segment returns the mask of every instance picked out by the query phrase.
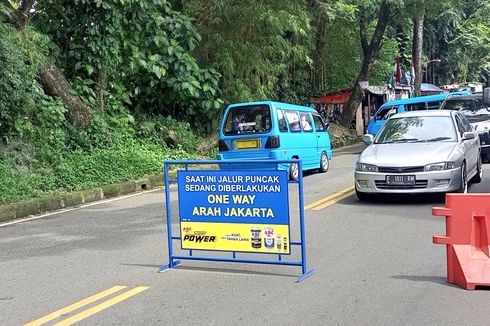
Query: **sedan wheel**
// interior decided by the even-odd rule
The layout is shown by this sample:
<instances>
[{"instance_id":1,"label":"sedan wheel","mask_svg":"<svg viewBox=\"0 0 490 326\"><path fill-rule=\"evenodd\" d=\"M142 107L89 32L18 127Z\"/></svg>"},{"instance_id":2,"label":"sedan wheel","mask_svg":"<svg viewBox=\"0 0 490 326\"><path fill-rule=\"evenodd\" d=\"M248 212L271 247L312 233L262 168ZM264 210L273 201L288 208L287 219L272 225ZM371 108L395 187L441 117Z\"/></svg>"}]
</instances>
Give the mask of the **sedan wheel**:
<instances>
[{"instance_id":1,"label":"sedan wheel","mask_svg":"<svg viewBox=\"0 0 490 326\"><path fill-rule=\"evenodd\" d=\"M467 176L466 165L464 162L461 168L461 180L460 187L458 190L459 193L467 193L468 189L468 183Z\"/></svg>"},{"instance_id":2,"label":"sedan wheel","mask_svg":"<svg viewBox=\"0 0 490 326\"><path fill-rule=\"evenodd\" d=\"M483 173L482 168L482 160L481 155L478 156L477 167L477 172L476 174L471 180L472 183L479 183L481 182Z\"/></svg>"}]
</instances>

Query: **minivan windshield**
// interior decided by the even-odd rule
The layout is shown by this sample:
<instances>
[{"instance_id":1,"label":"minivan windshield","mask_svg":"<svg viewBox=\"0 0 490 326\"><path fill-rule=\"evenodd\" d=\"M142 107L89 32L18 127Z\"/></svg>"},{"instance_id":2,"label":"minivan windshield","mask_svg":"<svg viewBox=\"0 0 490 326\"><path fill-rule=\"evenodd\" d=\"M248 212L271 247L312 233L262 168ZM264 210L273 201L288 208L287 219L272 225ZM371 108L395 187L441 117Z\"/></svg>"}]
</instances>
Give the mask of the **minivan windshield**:
<instances>
[{"instance_id":1,"label":"minivan windshield","mask_svg":"<svg viewBox=\"0 0 490 326\"><path fill-rule=\"evenodd\" d=\"M409 117L393 118L388 120L379 133L374 142L376 144L400 143L409 142L426 142L449 141L457 141L457 137L453 121L451 117L437 116L426 116L422 117Z\"/></svg>"},{"instance_id":2,"label":"minivan windshield","mask_svg":"<svg viewBox=\"0 0 490 326\"><path fill-rule=\"evenodd\" d=\"M225 135L248 134L266 133L270 131L272 127L272 122L271 117L270 106L265 104L261 104L259 105L250 105L233 107L229 109L226 117L223 132Z\"/></svg>"}]
</instances>

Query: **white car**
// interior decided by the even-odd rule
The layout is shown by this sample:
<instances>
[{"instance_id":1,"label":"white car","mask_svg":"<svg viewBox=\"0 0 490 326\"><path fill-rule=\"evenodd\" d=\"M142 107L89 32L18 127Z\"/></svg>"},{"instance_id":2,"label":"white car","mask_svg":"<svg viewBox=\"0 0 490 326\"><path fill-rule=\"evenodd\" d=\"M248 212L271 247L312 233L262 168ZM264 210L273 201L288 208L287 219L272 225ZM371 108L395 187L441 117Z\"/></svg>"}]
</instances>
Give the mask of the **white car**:
<instances>
[{"instance_id":1,"label":"white car","mask_svg":"<svg viewBox=\"0 0 490 326\"><path fill-rule=\"evenodd\" d=\"M403 112L390 117L375 138L371 135L364 135L364 141L371 144L361 154L355 164L355 185L356 193L359 199L367 199L371 194L392 193L441 193L457 191L462 192L467 192L469 182L480 182L482 178L482 167L479 138L465 117L460 112L445 110Z\"/></svg>"}]
</instances>

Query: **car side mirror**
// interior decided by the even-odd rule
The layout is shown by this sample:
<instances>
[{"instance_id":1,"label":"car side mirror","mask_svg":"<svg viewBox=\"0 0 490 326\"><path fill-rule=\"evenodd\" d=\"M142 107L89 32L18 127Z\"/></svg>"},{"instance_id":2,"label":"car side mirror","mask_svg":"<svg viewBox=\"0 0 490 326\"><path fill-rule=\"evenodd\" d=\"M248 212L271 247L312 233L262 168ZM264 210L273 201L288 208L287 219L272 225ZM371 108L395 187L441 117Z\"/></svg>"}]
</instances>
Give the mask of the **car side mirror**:
<instances>
[{"instance_id":1,"label":"car side mirror","mask_svg":"<svg viewBox=\"0 0 490 326\"><path fill-rule=\"evenodd\" d=\"M362 138L364 143L367 145L371 144L374 140L374 136L371 134L364 134Z\"/></svg>"},{"instance_id":2,"label":"car side mirror","mask_svg":"<svg viewBox=\"0 0 490 326\"><path fill-rule=\"evenodd\" d=\"M475 133L473 132L464 132L462 138L463 141L474 139L476 138Z\"/></svg>"},{"instance_id":3,"label":"car side mirror","mask_svg":"<svg viewBox=\"0 0 490 326\"><path fill-rule=\"evenodd\" d=\"M490 107L490 87L488 87L484 89L483 94L483 99L484 105L488 107L489 105Z\"/></svg>"}]
</instances>

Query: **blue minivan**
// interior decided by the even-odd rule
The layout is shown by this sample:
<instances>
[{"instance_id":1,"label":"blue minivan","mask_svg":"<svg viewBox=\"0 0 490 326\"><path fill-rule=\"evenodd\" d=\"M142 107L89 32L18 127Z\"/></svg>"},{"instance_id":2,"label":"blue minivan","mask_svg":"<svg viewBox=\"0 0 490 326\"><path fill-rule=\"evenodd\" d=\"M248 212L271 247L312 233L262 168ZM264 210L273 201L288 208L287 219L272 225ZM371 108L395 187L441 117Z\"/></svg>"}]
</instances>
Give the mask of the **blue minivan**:
<instances>
[{"instance_id":1,"label":"blue minivan","mask_svg":"<svg viewBox=\"0 0 490 326\"><path fill-rule=\"evenodd\" d=\"M249 102L229 105L226 110L220 126L218 160L262 160L267 159L276 160L301 159L303 170L317 169L321 172L327 172L329 165L329 161L333 155L327 125L315 109L308 107L272 101L262 101L260 102ZM294 164L280 165L280 169L288 169L290 179L297 180L299 175L298 165ZM254 166L254 168L266 168L264 167Z\"/></svg>"},{"instance_id":2,"label":"blue minivan","mask_svg":"<svg viewBox=\"0 0 490 326\"><path fill-rule=\"evenodd\" d=\"M448 96L466 95L470 93L467 91L459 91L461 92L444 93L426 96L412 97L413 98L395 100L384 103L376 112L374 116L371 119L367 127L367 134L376 135L389 117L397 113L408 111L425 110L438 109Z\"/></svg>"}]
</instances>

